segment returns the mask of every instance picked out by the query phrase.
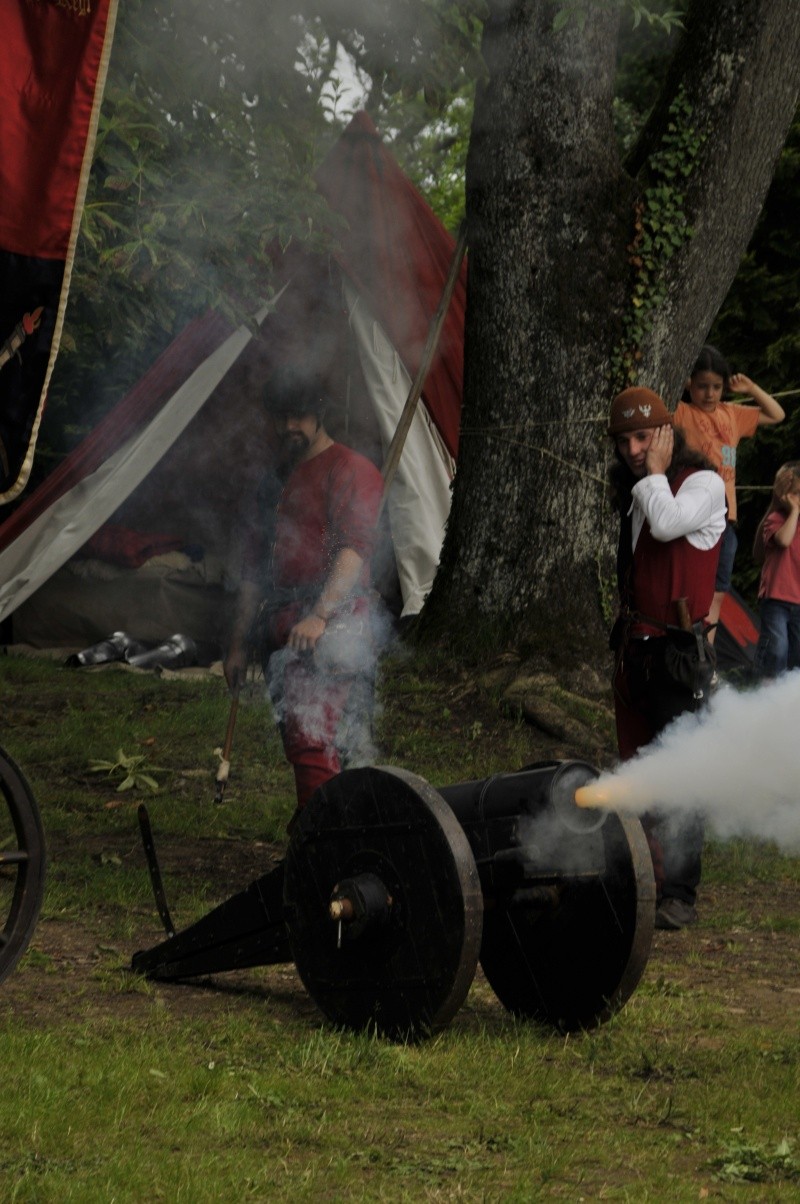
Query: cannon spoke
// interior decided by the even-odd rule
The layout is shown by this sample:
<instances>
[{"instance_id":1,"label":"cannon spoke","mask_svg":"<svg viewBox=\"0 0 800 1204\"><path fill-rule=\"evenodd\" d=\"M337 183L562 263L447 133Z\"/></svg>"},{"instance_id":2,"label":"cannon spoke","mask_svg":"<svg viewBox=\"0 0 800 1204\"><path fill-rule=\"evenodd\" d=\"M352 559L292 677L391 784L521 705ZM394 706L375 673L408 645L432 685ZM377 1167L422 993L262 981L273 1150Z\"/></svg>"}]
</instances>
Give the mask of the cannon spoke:
<instances>
[{"instance_id":1,"label":"cannon spoke","mask_svg":"<svg viewBox=\"0 0 800 1204\"><path fill-rule=\"evenodd\" d=\"M12 760L0 749L0 926L0 982L11 972L26 949L37 922L44 889L45 851L44 836L37 804L26 780Z\"/></svg>"},{"instance_id":2,"label":"cannon spoke","mask_svg":"<svg viewBox=\"0 0 800 1204\"><path fill-rule=\"evenodd\" d=\"M7 852L0 852L0 869L6 866L23 864L29 860L29 855L27 850L17 850L13 853Z\"/></svg>"}]
</instances>

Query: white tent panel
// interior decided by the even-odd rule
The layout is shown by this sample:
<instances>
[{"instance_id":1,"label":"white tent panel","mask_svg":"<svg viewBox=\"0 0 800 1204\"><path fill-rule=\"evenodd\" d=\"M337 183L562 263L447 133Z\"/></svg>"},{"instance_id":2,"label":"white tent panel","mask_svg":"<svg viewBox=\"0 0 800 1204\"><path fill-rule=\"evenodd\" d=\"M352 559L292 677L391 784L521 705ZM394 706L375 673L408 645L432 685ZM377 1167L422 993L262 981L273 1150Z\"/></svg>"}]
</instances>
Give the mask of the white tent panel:
<instances>
[{"instance_id":1,"label":"white tent panel","mask_svg":"<svg viewBox=\"0 0 800 1204\"><path fill-rule=\"evenodd\" d=\"M456 468L421 399L406 440L388 500L388 510L403 603L402 616L418 614L432 585L438 564L451 501L450 486ZM345 278L344 294L366 384L373 403L385 455L398 424L403 408L412 386L412 381L396 350L364 299Z\"/></svg>"},{"instance_id":2,"label":"white tent panel","mask_svg":"<svg viewBox=\"0 0 800 1204\"><path fill-rule=\"evenodd\" d=\"M68 561L114 512L125 498L141 483L205 403L230 369L253 336L242 326L201 364L167 402L146 427L133 436L96 470L63 495L0 554L0 619L11 613ZM260 323L267 313L264 309L256 318Z\"/></svg>"}]
</instances>

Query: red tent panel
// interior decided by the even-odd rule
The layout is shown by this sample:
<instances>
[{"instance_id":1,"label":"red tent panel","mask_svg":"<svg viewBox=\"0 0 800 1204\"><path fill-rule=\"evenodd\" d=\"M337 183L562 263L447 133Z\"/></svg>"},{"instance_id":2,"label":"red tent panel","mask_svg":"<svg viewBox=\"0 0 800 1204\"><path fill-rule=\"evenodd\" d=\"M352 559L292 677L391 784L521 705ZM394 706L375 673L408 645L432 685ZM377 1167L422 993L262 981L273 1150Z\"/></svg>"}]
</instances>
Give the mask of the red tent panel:
<instances>
[{"instance_id":1,"label":"red tent panel","mask_svg":"<svg viewBox=\"0 0 800 1204\"><path fill-rule=\"evenodd\" d=\"M349 229L341 236L340 266L366 298L398 351L411 377L415 375L450 268L456 243L400 169L366 114L358 114L326 157L318 172L318 183L332 208L346 219ZM224 342L232 328L220 314L209 312L189 323L136 385L61 464L0 527L0 552L71 487L96 470L113 451L151 418L201 363ZM466 267L462 267L436 354L423 389L424 400L449 452L456 458L463 374L463 338ZM307 352L319 328L302 324L304 283L317 304L320 291L312 285L314 276L327 275L325 263L291 250L279 271L279 281L291 281L285 303L278 305L278 343L285 349L295 336ZM288 325L285 341L280 331L280 314L285 308L284 325ZM263 347L267 363L271 348Z\"/></svg>"},{"instance_id":2,"label":"red tent panel","mask_svg":"<svg viewBox=\"0 0 800 1204\"><path fill-rule=\"evenodd\" d=\"M231 332L230 324L218 313L210 311L191 322L166 349L128 394L27 498L0 527L0 551L7 547L35 520L68 490L96 470L110 455L151 418L202 362L225 341Z\"/></svg>"},{"instance_id":3,"label":"red tent panel","mask_svg":"<svg viewBox=\"0 0 800 1204\"><path fill-rule=\"evenodd\" d=\"M724 597L720 614L720 621L727 631L740 647L744 648L758 643L759 631L748 611L739 597L732 593L727 593Z\"/></svg>"},{"instance_id":4,"label":"red tent panel","mask_svg":"<svg viewBox=\"0 0 800 1204\"><path fill-rule=\"evenodd\" d=\"M440 301L455 249L455 241L401 170L366 113L357 114L318 170L317 183L333 209L345 217L350 227L342 237L341 267L369 300L413 379L419 366L431 322ZM452 457L457 456L463 377L463 339L467 268L464 263L442 331L439 348L424 385L425 402Z\"/></svg>"}]
</instances>

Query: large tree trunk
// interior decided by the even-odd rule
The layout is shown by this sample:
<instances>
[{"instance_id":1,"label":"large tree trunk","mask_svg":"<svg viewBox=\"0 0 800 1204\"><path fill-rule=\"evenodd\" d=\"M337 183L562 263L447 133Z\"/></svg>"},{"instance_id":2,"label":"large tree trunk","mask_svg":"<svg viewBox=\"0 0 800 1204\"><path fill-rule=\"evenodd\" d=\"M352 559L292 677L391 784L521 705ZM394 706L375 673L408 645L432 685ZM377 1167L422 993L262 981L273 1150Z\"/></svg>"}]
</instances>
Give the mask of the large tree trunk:
<instances>
[{"instance_id":1,"label":"large tree trunk","mask_svg":"<svg viewBox=\"0 0 800 1204\"><path fill-rule=\"evenodd\" d=\"M553 31L556 4L527 0L491 0L482 43L489 76L477 93L467 172L467 211L470 249L463 422L459 465L445 550L425 617L475 632L477 624L505 639L511 627L523 638L550 639L556 630L573 639L599 631L611 525L603 484L609 450L604 421L612 393L637 379L673 401L742 257L795 108L800 80L800 7L791 0L722 0L694 3L663 96L627 168L619 162L611 119L618 16L592 4L585 25Z\"/></svg>"}]
</instances>

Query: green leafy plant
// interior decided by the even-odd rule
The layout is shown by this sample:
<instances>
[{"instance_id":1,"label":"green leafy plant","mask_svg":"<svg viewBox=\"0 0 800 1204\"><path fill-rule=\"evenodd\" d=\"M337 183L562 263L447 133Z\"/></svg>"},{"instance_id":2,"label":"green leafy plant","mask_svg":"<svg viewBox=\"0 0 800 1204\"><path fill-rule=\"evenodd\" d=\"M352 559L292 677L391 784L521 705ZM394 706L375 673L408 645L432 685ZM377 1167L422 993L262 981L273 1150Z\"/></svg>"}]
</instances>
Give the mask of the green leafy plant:
<instances>
[{"instance_id":1,"label":"green leafy plant","mask_svg":"<svg viewBox=\"0 0 800 1204\"><path fill-rule=\"evenodd\" d=\"M800 1163L792 1155L791 1144L784 1137L770 1154L758 1146L741 1140L734 1141L727 1146L722 1157L715 1160L716 1178L729 1182L773 1182L781 1180L800 1181Z\"/></svg>"},{"instance_id":2,"label":"green leafy plant","mask_svg":"<svg viewBox=\"0 0 800 1204\"><path fill-rule=\"evenodd\" d=\"M682 12L678 9L659 12L649 4L645 4L640 0L592 0L596 7L607 10L621 8L629 12L635 29L643 22L669 33L674 27L683 28ZM553 21L553 29L557 31L566 27L573 20L580 29L584 27L588 14L590 0L565 0L558 8Z\"/></svg>"},{"instance_id":3,"label":"green leafy plant","mask_svg":"<svg viewBox=\"0 0 800 1204\"><path fill-rule=\"evenodd\" d=\"M151 772L145 772L143 767L147 761L146 755L128 755L121 748L117 751L116 760L91 759L89 763L91 773L104 773L111 779L121 779L116 787L118 792L134 789L145 790L155 793L160 788L151 773L160 771L150 766Z\"/></svg>"}]
</instances>

